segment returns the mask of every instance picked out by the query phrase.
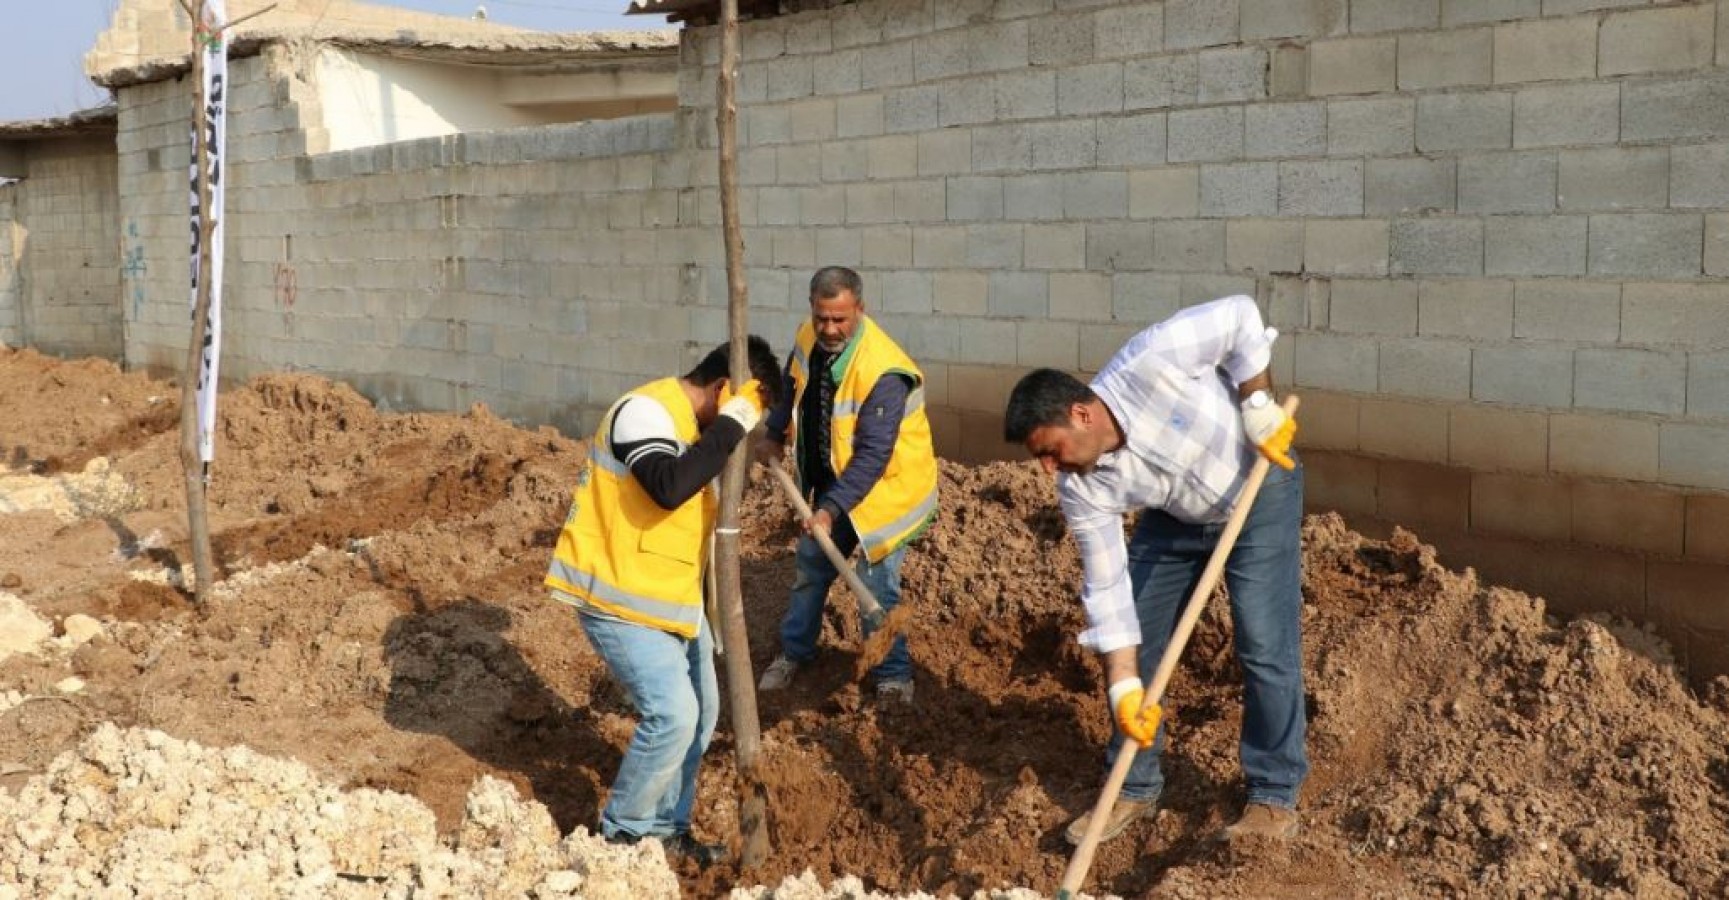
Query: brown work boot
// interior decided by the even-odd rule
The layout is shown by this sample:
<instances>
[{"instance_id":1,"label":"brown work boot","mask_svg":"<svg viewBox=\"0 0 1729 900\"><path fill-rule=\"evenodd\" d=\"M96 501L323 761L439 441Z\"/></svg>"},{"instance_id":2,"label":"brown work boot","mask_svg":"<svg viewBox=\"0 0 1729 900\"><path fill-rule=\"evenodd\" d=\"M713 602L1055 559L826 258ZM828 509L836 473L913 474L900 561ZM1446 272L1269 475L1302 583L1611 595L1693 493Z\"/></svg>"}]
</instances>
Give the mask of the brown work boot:
<instances>
[{"instance_id":1,"label":"brown work boot","mask_svg":"<svg viewBox=\"0 0 1729 900\"><path fill-rule=\"evenodd\" d=\"M1288 840L1296 836L1300 828L1299 817L1295 810L1262 803L1252 803L1247 805L1241 817L1233 824L1223 829L1222 838L1228 841L1249 836L1279 840Z\"/></svg>"},{"instance_id":2,"label":"brown work boot","mask_svg":"<svg viewBox=\"0 0 1729 900\"><path fill-rule=\"evenodd\" d=\"M1101 842L1110 840L1122 834L1130 824L1143 817L1151 817L1156 810L1156 801L1135 799L1119 797L1115 802L1100 838ZM1091 822L1092 810L1088 810L1072 822L1065 831L1065 838L1071 845L1079 846L1083 840Z\"/></svg>"}]
</instances>

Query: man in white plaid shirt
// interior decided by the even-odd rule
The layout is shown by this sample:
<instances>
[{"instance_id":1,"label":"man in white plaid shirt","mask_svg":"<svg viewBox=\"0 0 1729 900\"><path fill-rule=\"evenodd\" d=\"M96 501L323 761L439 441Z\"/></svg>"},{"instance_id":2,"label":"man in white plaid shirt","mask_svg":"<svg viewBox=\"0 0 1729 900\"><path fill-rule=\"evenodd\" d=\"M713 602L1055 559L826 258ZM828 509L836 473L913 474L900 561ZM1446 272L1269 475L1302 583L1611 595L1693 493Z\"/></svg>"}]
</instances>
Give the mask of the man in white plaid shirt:
<instances>
[{"instance_id":1,"label":"man in white plaid shirt","mask_svg":"<svg viewBox=\"0 0 1729 900\"><path fill-rule=\"evenodd\" d=\"M1248 794L1243 814L1223 835L1291 838L1298 831L1297 795L1308 770L1300 631L1302 470L1288 453L1296 425L1273 400L1268 369L1276 331L1265 326L1251 297L1236 295L1188 309L1132 337L1088 385L1058 370L1041 369L1024 376L1012 391L1005 414L1005 440L1024 444L1047 471L1056 472L1060 506L1079 547L1084 569L1083 601L1089 622L1079 641L1102 655L1116 730L1106 760L1113 759L1126 736L1152 752L1138 753L1103 833L1107 840L1154 811L1165 781L1159 763L1165 735L1156 707L1143 715L1144 680L1151 678L1259 452L1273 462L1226 565L1236 652L1244 674L1245 706L1239 751ZM1077 845L1087 830L1090 812L1070 825L1066 837ZM1143 511L1125 546L1123 514Z\"/></svg>"}]
</instances>

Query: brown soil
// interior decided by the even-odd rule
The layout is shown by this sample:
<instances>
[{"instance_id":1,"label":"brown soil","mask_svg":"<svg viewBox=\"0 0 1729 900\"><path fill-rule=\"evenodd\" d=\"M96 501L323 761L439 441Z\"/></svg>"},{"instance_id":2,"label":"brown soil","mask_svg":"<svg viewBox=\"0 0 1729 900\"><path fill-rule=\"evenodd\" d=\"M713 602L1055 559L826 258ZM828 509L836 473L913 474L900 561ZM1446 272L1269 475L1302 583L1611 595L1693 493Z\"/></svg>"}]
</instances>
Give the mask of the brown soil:
<instances>
[{"instance_id":1,"label":"brown soil","mask_svg":"<svg viewBox=\"0 0 1729 900\"><path fill-rule=\"evenodd\" d=\"M477 407L465 415L383 415L348 387L300 374L268 376L224 394L209 504L221 577L208 610L195 609L177 579L190 574L178 449L178 389L95 361L59 362L29 352L0 351L0 448L11 473L75 473L100 456L134 488L125 505L71 520L47 510L1 515L0 586L55 623L78 612L102 619L106 633L70 654L14 655L0 662L0 695L47 697L71 674L87 684L66 702L18 702L0 715L0 788L12 791L103 721L300 760L335 782L409 792L454 829L472 783L491 774L545 805L563 831L594 822L634 721L566 609L547 600L539 582L581 458L581 444L548 430L523 431ZM1413 535L1370 541L1326 515L1306 525L1306 618L1314 773L1304 795L1305 833L1289 846L1222 847L1211 838L1241 802L1235 751L1240 692L1225 619L1208 613L1172 686L1168 790L1161 815L1100 849L1088 890L1135 896L1154 890L1179 896L1721 896L1729 891L1729 684L1720 678L1704 698L1691 694L1660 643L1640 629L1603 619L1553 620L1539 601L1444 569ZM872 890L959 893L1016 885L1054 892L1068 858L1060 829L1097 796L1108 725L1093 657L1076 646L1078 564L1045 478L1028 464L943 465L943 516L904 572L919 690L915 710L876 706L852 679L860 641L850 603L838 587L824 634L830 651L785 694L760 696L773 854L761 871L684 872L684 894L701 898L811 870L824 882L855 874ZM792 515L764 479L746 493L743 579L755 669L767 664L791 579ZM732 733L725 720L703 775L698 831L725 840L737 835Z\"/></svg>"}]
</instances>

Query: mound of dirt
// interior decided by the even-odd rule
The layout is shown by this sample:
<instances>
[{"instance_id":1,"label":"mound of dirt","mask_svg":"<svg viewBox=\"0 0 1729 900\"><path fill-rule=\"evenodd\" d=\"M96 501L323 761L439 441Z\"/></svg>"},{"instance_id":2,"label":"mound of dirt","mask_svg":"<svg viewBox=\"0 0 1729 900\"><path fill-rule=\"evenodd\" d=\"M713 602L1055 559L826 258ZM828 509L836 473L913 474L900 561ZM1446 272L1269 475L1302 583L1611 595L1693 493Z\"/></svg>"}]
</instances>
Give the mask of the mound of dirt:
<instances>
[{"instance_id":1,"label":"mound of dirt","mask_svg":"<svg viewBox=\"0 0 1729 900\"><path fill-rule=\"evenodd\" d=\"M0 404L13 476L98 471L126 502L1 512L0 585L58 634L86 615L103 626L88 641L52 636L1 661L0 756L0 834L27 822L31 842L0 841L0 878L105 888L147 872L185 895L258 872L255 893L310 877L331 895L380 897L494 879L508 896L595 895L614 879L584 846L636 720L566 609L546 598L540 580L582 458L582 444L548 430L524 431L478 407L464 415L382 414L347 387L299 374L266 377L223 394L210 511L220 573L207 609L190 604L184 505L171 386L99 365L0 350ZM1242 801L1235 753L1241 694L1222 602L1213 602L1171 687L1167 791L1159 814L1099 850L1088 889L1127 896L1426 895L1724 896L1729 879L1729 680L1702 699L1688 690L1659 641L1625 622L1546 617L1543 603L1448 569L1412 534L1371 541L1323 514L1305 526L1305 619L1313 774L1303 796L1304 834L1287 846L1222 847L1213 837ZM1077 646L1079 565L1047 479L1029 464L944 465L941 517L903 571L919 704L879 707L852 678L861 644L852 602L838 586L824 623L824 654L784 692L759 696L772 854L760 869L684 870L631 896L825 897L911 894L1018 896L1055 889L1069 855L1060 830L1097 797L1109 727L1096 660ZM764 478L746 492L742 570L752 660L758 672L772 658L792 576L793 514ZM731 841L739 828L732 736L726 718L702 773L697 832ZM475 837L475 791L501 812ZM233 808L243 817L211 835L200 817ZM234 760L293 768L287 775L245 771Z\"/></svg>"}]
</instances>

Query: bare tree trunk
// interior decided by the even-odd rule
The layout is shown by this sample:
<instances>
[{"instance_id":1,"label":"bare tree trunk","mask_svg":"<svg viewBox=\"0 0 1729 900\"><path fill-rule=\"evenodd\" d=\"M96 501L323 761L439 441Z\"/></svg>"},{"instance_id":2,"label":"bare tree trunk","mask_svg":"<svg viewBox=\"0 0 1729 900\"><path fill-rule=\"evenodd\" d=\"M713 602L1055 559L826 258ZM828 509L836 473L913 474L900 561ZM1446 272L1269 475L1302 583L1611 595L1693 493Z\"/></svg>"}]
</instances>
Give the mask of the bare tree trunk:
<instances>
[{"instance_id":1,"label":"bare tree trunk","mask_svg":"<svg viewBox=\"0 0 1729 900\"><path fill-rule=\"evenodd\" d=\"M720 594L726 669L740 783L741 864L747 870L760 865L768 854L766 791L757 768L761 748L760 725L741 588L738 537L739 510L747 473L750 444L749 436L735 448L722 477L715 564ZM731 383L740 386L750 379L747 357L748 313L748 286L743 273L743 244L738 207L736 79L739 56L737 0L721 0L721 46L717 104L720 196L729 294L728 309Z\"/></svg>"},{"instance_id":2,"label":"bare tree trunk","mask_svg":"<svg viewBox=\"0 0 1729 900\"><path fill-rule=\"evenodd\" d=\"M212 193L208 169L210 121L204 83L206 61L201 29L205 0L196 0L190 8L193 30L191 62L195 101L192 152L196 167L199 203L198 223L199 249L192 332L181 383L181 431L180 458L185 472L189 531L194 567L196 604L206 610L214 575L207 506L207 474L199 452L198 388L203 373L202 356L209 334L209 313L213 274L211 242L215 224L211 213Z\"/></svg>"}]
</instances>

